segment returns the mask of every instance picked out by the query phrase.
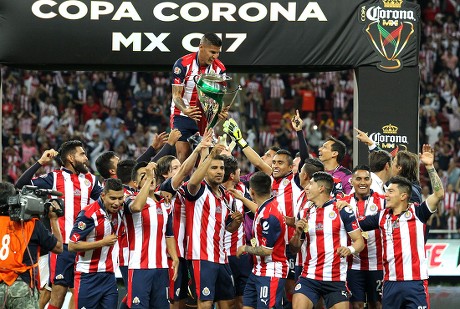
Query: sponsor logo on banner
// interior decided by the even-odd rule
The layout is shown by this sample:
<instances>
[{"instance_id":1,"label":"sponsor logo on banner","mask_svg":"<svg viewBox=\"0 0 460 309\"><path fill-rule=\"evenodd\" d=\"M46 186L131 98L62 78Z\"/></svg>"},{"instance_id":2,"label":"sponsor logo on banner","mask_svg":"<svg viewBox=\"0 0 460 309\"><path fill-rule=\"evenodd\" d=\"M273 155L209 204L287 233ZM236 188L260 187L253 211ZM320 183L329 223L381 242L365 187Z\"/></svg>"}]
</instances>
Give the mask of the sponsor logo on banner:
<instances>
[{"instance_id":1,"label":"sponsor logo on banner","mask_svg":"<svg viewBox=\"0 0 460 309\"><path fill-rule=\"evenodd\" d=\"M364 32L368 38L370 43L375 51L379 53L381 60L377 65L380 70L388 72L395 72L401 70L403 66L401 58L401 54L405 49L407 45L415 40L415 29L417 22L417 12L415 8L405 6L406 1L400 0L381 0L381 5L371 6L362 5L358 15L359 21L365 24Z\"/></svg>"},{"instance_id":2,"label":"sponsor logo on banner","mask_svg":"<svg viewBox=\"0 0 460 309\"><path fill-rule=\"evenodd\" d=\"M389 152L394 156L399 150L407 150L408 141L408 137L405 135L398 135L399 128L391 123L382 127L382 132L372 132L369 136L380 148Z\"/></svg>"}]
</instances>

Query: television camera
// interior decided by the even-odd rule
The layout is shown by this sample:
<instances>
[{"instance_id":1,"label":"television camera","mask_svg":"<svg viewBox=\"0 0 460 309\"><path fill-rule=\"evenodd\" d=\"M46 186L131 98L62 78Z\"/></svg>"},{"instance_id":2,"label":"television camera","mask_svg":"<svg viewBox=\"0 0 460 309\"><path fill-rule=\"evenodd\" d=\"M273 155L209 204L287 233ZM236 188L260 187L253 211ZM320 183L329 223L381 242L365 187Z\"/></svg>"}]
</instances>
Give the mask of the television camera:
<instances>
[{"instance_id":1,"label":"television camera","mask_svg":"<svg viewBox=\"0 0 460 309\"><path fill-rule=\"evenodd\" d=\"M46 189L41 189L35 186L26 185L20 190L17 195L11 196L8 199L8 210L11 221L28 221L34 217L47 216L50 210L51 202L56 201L60 208L53 210L59 218L64 215L63 209L64 205L63 200L59 198L47 198L50 196L62 196L63 194L57 191Z\"/></svg>"}]
</instances>

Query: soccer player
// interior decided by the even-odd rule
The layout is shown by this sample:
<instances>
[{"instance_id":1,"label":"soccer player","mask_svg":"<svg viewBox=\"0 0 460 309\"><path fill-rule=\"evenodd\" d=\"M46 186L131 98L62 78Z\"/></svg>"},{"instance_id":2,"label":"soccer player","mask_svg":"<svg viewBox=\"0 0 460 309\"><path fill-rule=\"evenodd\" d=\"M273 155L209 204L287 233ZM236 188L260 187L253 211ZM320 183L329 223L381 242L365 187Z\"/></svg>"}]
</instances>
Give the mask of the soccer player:
<instances>
[{"instance_id":1,"label":"soccer player","mask_svg":"<svg viewBox=\"0 0 460 309\"><path fill-rule=\"evenodd\" d=\"M282 308L282 299L284 287L288 272L288 261L286 255L284 235L286 232L284 217L278 209L279 206L277 200L271 196L271 177L262 172L257 172L250 178L250 195L258 206L255 216L253 226L253 240L251 240L252 246L244 245L239 247L236 256L240 257L245 253L252 254L254 266L244 290L243 301L244 308Z\"/></svg>"},{"instance_id":2,"label":"soccer player","mask_svg":"<svg viewBox=\"0 0 460 309\"><path fill-rule=\"evenodd\" d=\"M247 225L253 222L254 217L252 213L248 208L244 207L244 202L242 201L235 195L233 190L238 191L240 195L250 198L247 188L240 180L240 170L237 159L232 156L225 156L224 167L225 173L224 171L223 187L231 192L235 197L234 201L231 207L232 210L237 210L243 214L243 220L244 224L241 224L237 231L232 233L226 232L224 242L225 249L228 257L229 263L233 276L233 280L235 284L236 308L243 308L243 294L247 280L251 272L252 264L252 258L248 255L237 257L237 249L248 242L247 236L251 239L252 230Z\"/></svg>"},{"instance_id":3,"label":"soccer player","mask_svg":"<svg viewBox=\"0 0 460 309\"><path fill-rule=\"evenodd\" d=\"M171 206L155 194L157 188L154 176L155 163L138 162L132 172L132 177L140 190L137 194L126 198L125 213L128 241L130 252L128 270L128 308L155 308L164 309L169 308L168 295L169 282L167 252L173 261L172 266L176 277L179 263L176 251L176 242L173 236L172 227Z\"/></svg>"},{"instance_id":4,"label":"soccer player","mask_svg":"<svg viewBox=\"0 0 460 309\"><path fill-rule=\"evenodd\" d=\"M307 254L302 273L296 284L293 299L293 309L311 309L318 301L319 297L323 297L327 308L348 309L349 305L348 299L349 295L346 283L347 261L343 257L360 252L364 248L364 244L358 224L351 209L338 210L335 205L335 199L331 199L330 194L334 185L333 177L328 172L317 172L312 175L307 191L308 201L304 217L296 222L296 230L290 241L291 249L296 252L300 249L303 240L307 241ZM348 236L353 241L353 245L347 246Z\"/></svg>"},{"instance_id":5,"label":"soccer player","mask_svg":"<svg viewBox=\"0 0 460 309\"><path fill-rule=\"evenodd\" d=\"M429 308L428 279L428 264L425 251L425 234L426 222L437 209L438 203L443 199L444 191L441 181L434 167L434 156L433 151L429 145L423 145L420 161L425 165L429 176L433 192L422 204L418 205L409 202L412 191L412 182L400 176L395 176L390 179L390 184L385 194L386 208L374 215L367 216L359 221L362 230L367 231L379 229L383 239L383 267L384 277L382 303L382 308Z\"/></svg>"},{"instance_id":6,"label":"soccer player","mask_svg":"<svg viewBox=\"0 0 460 309\"><path fill-rule=\"evenodd\" d=\"M199 102L194 77L200 74L209 73L224 74L226 69L222 62L218 59L222 45L222 41L215 33L207 33L201 38L198 52L188 54L178 59L173 66L172 89L171 115L170 124L172 129L176 128L183 134L176 145L177 157L181 163L186 160L191 151L191 147L187 140L191 136L198 132L203 136L207 123L203 116L203 111ZM227 112L225 109L220 116L223 119L227 117Z\"/></svg>"},{"instance_id":7,"label":"soccer player","mask_svg":"<svg viewBox=\"0 0 460 309\"><path fill-rule=\"evenodd\" d=\"M380 296L383 277L381 232L378 230L375 231L363 232L362 235L364 239L365 247L360 253L352 256L352 260L349 264L347 275L347 283L351 293L351 301L353 309L363 309L366 302L369 309L374 309L381 308L381 298ZM358 219L366 216L375 214L384 208L385 203L384 196L371 190L372 178L370 168L366 165L357 165L352 172L352 183L354 193L344 197L343 200L349 204L355 215Z\"/></svg>"},{"instance_id":8,"label":"soccer player","mask_svg":"<svg viewBox=\"0 0 460 309\"><path fill-rule=\"evenodd\" d=\"M319 158L323 163L326 171L334 177L340 179L340 183L336 184L336 191L342 191L346 194L349 194L351 190L351 185L349 181L351 177L351 171L341 165L340 164L344 157L346 153L346 147L344 143L337 139L331 136L326 141L319 149Z\"/></svg>"},{"instance_id":9,"label":"soccer player","mask_svg":"<svg viewBox=\"0 0 460 309\"><path fill-rule=\"evenodd\" d=\"M78 216L71 232L69 244L69 251L73 252L77 252L75 271L75 293L76 291L75 304L75 308L116 308L118 301L118 292L115 274L115 270L118 265L118 255L119 247L117 241L118 235L118 231L121 221L121 215L119 211L123 205L124 197L123 186L120 180L111 178L107 180L100 198L83 209Z\"/></svg>"},{"instance_id":10,"label":"soccer player","mask_svg":"<svg viewBox=\"0 0 460 309\"><path fill-rule=\"evenodd\" d=\"M90 173L88 169L89 163L82 142L77 140L70 140L62 144L58 152L53 149L46 150L38 161L28 169L24 173L18 180L16 186L20 188L25 185L30 184L46 189L51 189L63 193L64 206L64 216L58 219L60 229L64 244L64 252L58 255L50 252L50 281L52 285L51 299L48 308L51 309L61 308L65 298L68 288L73 294L74 278L74 268L76 253L68 251L68 243L71 230L78 214L82 208L90 204L91 200L97 200L102 192L102 188L94 175ZM59 154L62 164L62 168L33 179L31 179L41 166L48 164ZM73 307L73 301L70 306Z\"/></svg>"},{"instance_id":11,"label":"soccer player","mask_svg":"<svg viewBox=\"0 0 460 309\"><path fill-rule=\"evenodd\" d=\"M220 154L225 147L218 143L211 151L207 158L203 161L192 175L188 183L184 186L186 202L186 232L188 238L186 259L190 262L196 289L198 309L210 309L214 301L218 302L219 308L224 309L232 308L234 304L234 286L231 273L223 243L225 231L233 232L237 230L242 221L242 214L237 211L232 211L230 207L233 202L233 198L221 185L224 174L224 159Z\"/></svg>"}]
</instances>

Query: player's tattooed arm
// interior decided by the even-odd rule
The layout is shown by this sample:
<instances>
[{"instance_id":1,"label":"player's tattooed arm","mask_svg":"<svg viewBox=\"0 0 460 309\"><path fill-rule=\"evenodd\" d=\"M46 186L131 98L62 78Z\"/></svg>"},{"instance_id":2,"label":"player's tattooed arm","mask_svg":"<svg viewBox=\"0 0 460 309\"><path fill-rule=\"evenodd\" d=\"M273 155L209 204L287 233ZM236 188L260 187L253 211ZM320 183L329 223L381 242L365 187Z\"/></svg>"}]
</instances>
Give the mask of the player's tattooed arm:
<instances>
[{"instance_id":1,"label":"player's tattooed arm","mask_svg":"<svg viewBox=\"0 0 460 309\"><path fill-rule=\"evenodd\" d=\"M173 85L172 88L172 99L176 106L177 106L183 113L186 108L182 96L182 94L184 87L183 85Z\"/></svg>"},{"instance_id":2,"label":"player's tattooed arm","mask_svg":"<svg viewBox=\"0 0 460 309\"><path fill-rule=\"evenodd\" d=\"M259 256L267 256L271 254L273 250L271 249L265 248L261 246L258 246L254 247L246 245L244 251L247 253Z\"/></svg>"}]
</instances>

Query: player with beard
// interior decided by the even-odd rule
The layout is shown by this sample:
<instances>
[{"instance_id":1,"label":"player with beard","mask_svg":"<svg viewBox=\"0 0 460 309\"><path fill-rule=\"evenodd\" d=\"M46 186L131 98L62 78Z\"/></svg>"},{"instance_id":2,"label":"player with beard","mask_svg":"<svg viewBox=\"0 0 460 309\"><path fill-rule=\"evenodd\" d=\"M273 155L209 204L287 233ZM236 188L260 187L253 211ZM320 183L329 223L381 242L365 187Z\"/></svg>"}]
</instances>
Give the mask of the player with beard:
<instances>
[{"instance_id":1,"label":"player with beard","mask_svg":"<svg viewBox=\"0 0 460 309\"><path fill-rule=\"evenodd\" d=\"M73 294L74 278L74 267L76 254L68 251L68 245L70 233L77 216L81 209L93 201L98 199L103 189L97 180L95 175L91 174L88 169L89 163L82 142L77 140L71 140L63 143L58 151L52 149L46 150L38 161L23 173L16 183L17 188L21 188L25 185L33 185L43 189L50 189L63 193L62 199L64 200L64 216L59 218L58 221L64 245L64 252L58 255L50 252L50 281L52 285L51 299L48 308L53 309L62 307L68 288ZM49 164L59 153L62 164L61 168L35 178L33 178L34 174L44 165ZM70 305L73 309L73 300Z\"/></svg>"}]
</instances>

